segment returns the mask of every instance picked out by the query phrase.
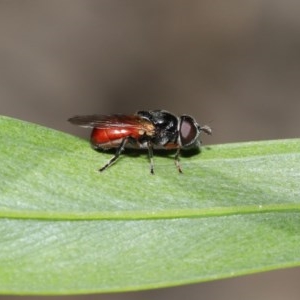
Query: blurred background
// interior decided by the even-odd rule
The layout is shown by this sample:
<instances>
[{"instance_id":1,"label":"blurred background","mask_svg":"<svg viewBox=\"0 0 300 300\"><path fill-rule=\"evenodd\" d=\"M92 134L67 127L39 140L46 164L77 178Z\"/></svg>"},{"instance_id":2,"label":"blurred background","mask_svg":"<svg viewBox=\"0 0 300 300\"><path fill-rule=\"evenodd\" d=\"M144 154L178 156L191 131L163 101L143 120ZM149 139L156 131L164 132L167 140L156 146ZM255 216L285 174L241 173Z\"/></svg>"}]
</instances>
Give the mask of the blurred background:
<instances>
[{"instance_id":1,"label":"blurred background","mask_svg":"<svg viewBox=\"0 0 300 300\"><path fill-rule=\"evenodd\" d=\"M202 137L205 144L225 143L242 141L299 137L300 83L300 2L295 0L247 0L243 1L199 0L159 0L146 1L132 0L0 0L0 114L22 119L88 138L89 132L68 124L67 119L76 114L134 113L138 110L165 109L177 114L189 114L195 117L201 125L208 124L213 128L213 137ZM185 297L192 299L300 299L300 269L290 269L212 282L152 291L109 295L73 296L67 299L153 299L181 299Z\"/></svg>"}]
</instances>

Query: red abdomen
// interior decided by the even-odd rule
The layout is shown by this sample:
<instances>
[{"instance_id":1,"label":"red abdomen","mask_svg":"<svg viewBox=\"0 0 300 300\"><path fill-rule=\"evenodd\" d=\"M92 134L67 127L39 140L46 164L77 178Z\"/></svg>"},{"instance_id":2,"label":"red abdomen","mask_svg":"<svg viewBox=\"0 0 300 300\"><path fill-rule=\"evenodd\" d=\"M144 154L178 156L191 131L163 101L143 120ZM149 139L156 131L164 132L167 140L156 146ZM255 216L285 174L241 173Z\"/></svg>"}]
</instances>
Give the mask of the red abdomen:
<instances>
[{"instance_id":1,"label":"red abdomen","mask_svg":"<svg viewBox=\"0 0 300 300\"><path fill-rule=\"evenodd\" d=\"M136 139L140 136L138 130L134 128L114 127L112 128L95 128L92 130L91 137L91 144L94 146L102 148L114 148L118 147L124 138L129 137Z\"/></svg>"}]
</instances>

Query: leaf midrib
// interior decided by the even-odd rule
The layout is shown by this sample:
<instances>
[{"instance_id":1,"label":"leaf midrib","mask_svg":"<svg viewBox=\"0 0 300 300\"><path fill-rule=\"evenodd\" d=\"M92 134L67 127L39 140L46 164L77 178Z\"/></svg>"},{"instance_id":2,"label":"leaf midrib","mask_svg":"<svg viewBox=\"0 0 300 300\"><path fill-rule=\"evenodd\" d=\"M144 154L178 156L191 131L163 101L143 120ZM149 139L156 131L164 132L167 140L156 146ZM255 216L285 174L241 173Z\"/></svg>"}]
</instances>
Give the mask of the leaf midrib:
<instances>
[{"instance_id":1,"label":"leaf midrib","mask_svg":"<svg viewBox=\"0 0 300 300\"><path fill-rule=\"evenodd\" d=\"M257 205L234 207L221 207L194 209L168 210L162 211L129 211L89 212L79 213L49 212L45 213L38 211L22 211L18 212L9 210L4 211L0 211L0 218L17 219L39 220L68 221L72 220L76 221L91 220L147 220L187 218L197 218L220 217L224 216L248 214L274 213L300 212L300 204L278 204L274 205Z\"/></svg>"}]
</instances>

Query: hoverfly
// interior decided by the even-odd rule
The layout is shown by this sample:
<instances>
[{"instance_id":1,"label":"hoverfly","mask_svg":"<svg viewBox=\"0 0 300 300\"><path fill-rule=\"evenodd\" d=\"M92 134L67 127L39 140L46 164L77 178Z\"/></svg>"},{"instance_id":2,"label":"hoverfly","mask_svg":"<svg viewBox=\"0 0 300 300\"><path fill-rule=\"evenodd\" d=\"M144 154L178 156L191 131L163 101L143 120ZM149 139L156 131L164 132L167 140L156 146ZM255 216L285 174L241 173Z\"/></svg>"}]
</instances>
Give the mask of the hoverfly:
<instances>
[{"instance_id":1,"label":"hoverfly","mask_svg":"<svg viewBox=\"0 0 300 300\"><path fill-rule=\"evenodd\" d=\"M99 169L101 173L116 161L125 148L148 149L150 161L150 172L154 175L153 149L165 149L167 150L176 149L175 160L175 164L179 172L182 173L179 161L180 150L200 146L199 136L202 130L206 134L211 135L212 131L208 125L201 126L196 122L194 118L188 115L182 115L178 117L167 111L163 110L152 110L150 111L139 111L135 114L131 115L120 114L108 115L81 115L72 117L68 121L76 125L84 127L89 127L93 128L90 140L94 149L107 150L107 149L116 148L116 153L104 166Z\"/></svg>"}]
</instances>

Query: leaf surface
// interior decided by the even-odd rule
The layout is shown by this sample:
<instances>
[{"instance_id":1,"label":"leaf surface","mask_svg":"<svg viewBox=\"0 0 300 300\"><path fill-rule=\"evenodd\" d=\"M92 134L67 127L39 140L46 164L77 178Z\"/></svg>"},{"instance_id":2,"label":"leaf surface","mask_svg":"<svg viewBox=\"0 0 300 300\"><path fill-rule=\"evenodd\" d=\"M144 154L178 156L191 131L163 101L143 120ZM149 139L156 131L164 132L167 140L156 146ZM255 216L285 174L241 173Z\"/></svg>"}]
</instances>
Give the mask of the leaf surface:
<instances>
[{"instance_id":1,"label":"leaf surface","mask_svg":"<svg viewBox=\"0 0 300 300\"><path fill-rule=\"evenodd\" d=\"M147 154L123 155L118 162L102 174L97 171L112 155L108 153L99 153L91 149L87 141L44 127L5 117L0 117L0 159L1 163L0 180L0 293L11 294L66 294L136 290L203 281L292 266L300 266L300 187L300 140L296 139L217 145L202 148L201 154L180 159L184 174L178 174L171 156L155 156L155 176L150 175Z\"/></svg>"}]
</instances>

